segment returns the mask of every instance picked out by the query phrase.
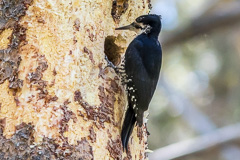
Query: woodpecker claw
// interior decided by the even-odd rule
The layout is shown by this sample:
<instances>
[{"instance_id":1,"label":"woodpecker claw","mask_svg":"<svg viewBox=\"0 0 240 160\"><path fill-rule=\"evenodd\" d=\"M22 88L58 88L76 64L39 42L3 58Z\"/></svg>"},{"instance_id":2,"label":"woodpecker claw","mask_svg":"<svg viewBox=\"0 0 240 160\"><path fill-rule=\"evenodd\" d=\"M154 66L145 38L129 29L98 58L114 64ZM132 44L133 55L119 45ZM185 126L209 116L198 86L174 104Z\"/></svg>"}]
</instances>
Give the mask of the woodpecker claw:
<instances>
[{"instance_id":1,"label":"woodpecker claw","mask_svg":"<svg viewBox=\"0 0 240 160\"><path fill-rule=\"evenodd\" d=\"M109 60L107 56L105 54L105 59L107 62L107 66L103 69L107 69L105 68L110 67L114 69L115 70L118 68L110 61Z\"/></svg>"}]
</instances>

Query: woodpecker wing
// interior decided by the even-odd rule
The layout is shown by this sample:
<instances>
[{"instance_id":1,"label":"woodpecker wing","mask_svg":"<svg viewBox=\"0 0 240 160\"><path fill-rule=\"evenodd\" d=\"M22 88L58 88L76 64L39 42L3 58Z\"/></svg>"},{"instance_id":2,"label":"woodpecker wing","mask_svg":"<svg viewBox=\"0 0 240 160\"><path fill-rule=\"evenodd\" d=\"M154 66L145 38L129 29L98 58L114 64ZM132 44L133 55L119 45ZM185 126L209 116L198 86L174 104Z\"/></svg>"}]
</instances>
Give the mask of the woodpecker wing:
<instances>
[{"instance_id":1,"label":"woodpecker wing","mask_svg":"<svg viewBox=\"0 0 240 160\"><path fill-rule=\"evenodd\" d=\"M129 107L133 107L134 111L137 121L138 125L142 126L143 120L143 114L147 109L153 95L156 85L157 81L153 81L152 77L149 74L143 60L146 50L146 44L142 44L144 43L136 38L131 42L131 43L128 48L125 55L125 71L128 77L129 82L127 84L128 95L128 99Z\"/></svg>"}]
</instances>

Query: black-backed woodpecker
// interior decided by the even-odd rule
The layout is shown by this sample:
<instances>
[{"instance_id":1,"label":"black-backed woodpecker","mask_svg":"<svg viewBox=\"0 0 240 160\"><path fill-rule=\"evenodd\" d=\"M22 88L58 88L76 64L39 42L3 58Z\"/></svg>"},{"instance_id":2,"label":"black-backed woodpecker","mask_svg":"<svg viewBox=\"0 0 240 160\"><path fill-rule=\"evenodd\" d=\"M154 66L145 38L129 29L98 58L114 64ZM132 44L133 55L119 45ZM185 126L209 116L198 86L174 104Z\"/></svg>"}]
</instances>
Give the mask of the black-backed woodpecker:
<instances>
[{"instance_id":1,"label":"black-backed woodpecker","mask_svg":"<svg viewBox=\"0 0 240 160\"><path fill-rule=\"evenodd\" d=\"M140 128L143 124L144 113L147 109L154 93L159 77L162 60L162 53L161 46L158 40L158 37L161 30L161 17L157 15L150 14L148 15L143 15L137 18L135 22L127 26L116 28L116 30L126 30L124 29L134 30L139 29L143 32L135 38L129 45L126 51L124 59L122 64L122 68L118 67L123 70L123 72L119 72L121 77L125 81L128 97L128 108L125 114L125 118L122 127L121 136L123 148L127 150L127 147L130 136L136 122Z\"/></svg>"}]
</instances>

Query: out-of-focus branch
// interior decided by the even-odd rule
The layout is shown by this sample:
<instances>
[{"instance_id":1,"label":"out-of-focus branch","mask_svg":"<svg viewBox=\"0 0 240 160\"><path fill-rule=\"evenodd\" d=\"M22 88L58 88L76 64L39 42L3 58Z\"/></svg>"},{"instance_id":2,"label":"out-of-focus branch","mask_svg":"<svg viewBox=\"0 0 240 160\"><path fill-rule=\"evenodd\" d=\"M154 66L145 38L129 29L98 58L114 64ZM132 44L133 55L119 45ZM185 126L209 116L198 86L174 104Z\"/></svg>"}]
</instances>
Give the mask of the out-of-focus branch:
<instances>
[{"instance_id":1,"label":"out-of-focus branch","mask_svg":"<svg viewBox=\"0 0 240 160\"><path fill-rule=\"evenodd\" d=\"M191 101L184 96L184 94L179 91L178 91L170 84L169 83L166 76L165 77L163 72L160 81L160 85L162 89L163 87L164 92L169 99L172 107L173 107L174 110L180 114L181 114L181 116L190 126L193 129L199 134L204 134L212 131L216 129L217 128L215 124L203 113L199 110L197 108Z\"/></svg>"},{"instance_id":2,"label":"out-of-focus branch","mask_svg":"<svg viewBox=\"0 0 240 160\"><path fill-rule=\"evenodd\" d=\"M201 34L205 34L217 29L220 29L231 26L240 22L239 20L240 18L240 2L233 2L229 5L228 5L222 9L214 11L214 12L204 16L197 18L190 23L189 25L182 29L180 29L174 33L164 35L162 42L162 45L165 49L177 44L181 43L194 37Z\"/></svg>"},{"instance_id":3,"label":"out-of-focus branch","mask_svg":"<svg viewBox=\"0 0 240 160\"><path fill-rule=\"evenodd\" d=\"M163 89L165 93L168 97L172 105L173 109L182 114L181 115L181 116L195 131L200 134L204 134L204 135L214 131L216 129L216 125L203 113L199 110L197 108L191 101L184 96L184 94L179 91L178 91L170 84L169 84L167 79L164 75L163 72L160 81L160 85ZM223 147L221 147L221 156L226 160L230 160L235 159L240 156L240 151L239 147L236 146L231 144L228 144Z\"/></svg>"},{"instance_id":4,"label":"out-of-focus branch","mask_svg":"<svg viewBox=\"0 0 240 160\"><path fill-rule=\"evenodd\" d=\"M234 141L240 139L240 123L219 129L218 129L212 132L196 138L184 141L167 146L159 149L150 154L149 157L150 160L169 160L179 158L195 153L206 150L210 148L214 147Z\"/></svg>"},{"instance_id":5,"label":"out-of-focus branch","mask_svg":"<svg viewBox=\"0 0 240 160\"><path fill-rule=\"evenodd\" d=\"M216 6L217 6L217 4L222 0L213 0L209 1L205 1L203 5L202 4L201 9L198 13L198 17L204 16L206 14L210 11Z\"/></svg>"}]
</instances>

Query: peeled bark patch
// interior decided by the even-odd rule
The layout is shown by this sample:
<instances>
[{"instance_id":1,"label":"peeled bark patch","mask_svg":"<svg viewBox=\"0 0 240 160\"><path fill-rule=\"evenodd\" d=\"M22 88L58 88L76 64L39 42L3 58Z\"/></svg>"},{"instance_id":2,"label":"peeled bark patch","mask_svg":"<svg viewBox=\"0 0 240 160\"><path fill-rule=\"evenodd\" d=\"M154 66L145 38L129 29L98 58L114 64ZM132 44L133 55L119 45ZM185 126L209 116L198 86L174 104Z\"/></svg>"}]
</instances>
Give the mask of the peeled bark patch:
<instances>
[{"instance_id":1,"label":"peeled bark patch","mask_svg":"<svg viewBox=\"0 0 240 160\"><path fill-rule=\"evenodd\" d=\"M111 13L113 18L116 23L119 23L121 15L125 13L128 8L128 1L130 0L113 0L112 7L112 11Z\"/></svg>"},{"instance_id":2,"label":"peeled bark patch","mask_svg":"<svg viewBox=\"0 0 240 160\"><path fill-rule=\"evenodd\" d=\"M23 81L18 79L18 69L21 59L20 55L18 53L18 49L20 44L24 45L25 41L25 31L27 30L19 25L15 25L13 29L13 33L12 33L9 47L6 49L0 50L0 84L4 82L7 78L10 82L9 87L14 89L21 88L22 86Z\"/></svg>"},{"instance_id":3,"label":"peeled bark patch","mask_svg":"<svg viewBox=\"0 0 240 160\"><path fill-rule=\"evenodd\" d=\"M73 120L76 124L77 119L76 115L70 110L68 109L67 104L71 103L67 101L65 101L64 105L61 105L60 107L63 112L63 116L60 122L60 133L63 137L63 133L67 131L68 131L68 123L70 119L74 119Z\"/></svg>"},{"instance_id":4,"label":"peeled bark patch","mask_svg":"<svg viewBox=\"0 0 240 160\"><path fill-rule=\"evenodd\" d=\"M24 45L26 37L25 36L26 29L20 25L18 23L21 17L25 15L27 9L32 2L32 0L4 0L0 2L0 35L4 29L12 28L13 30L12 34L10 38L10 43L7 49L0 50L0 84L4 82L7 78L10 81L9 88L16 89L21 88L23 84L22 80L18 79L18 69L21 59L20 55L18 54L18 50L20 46L20 45Z\"/></svg>"},{"instance_id":5,"label":"peeled bark patch","mask_svg":"<svg viewBox=\"0 0 240 160\"><path fill-rule=\"evenodd\" d=\"M34 141L33 136L33 127L32 125L23 123L23 124L16 126L16 132L12 137L11 139L6 139L1 132L0 137L1 141L0 142L0 159L27 159L30 155L30 145L33 144ZM3 129L2 127L1 130ZM7 146L9 147L6 147Z\"/></svg>"},{"instance_id":6,"label":"peeled bark patch","mask_svg":"<svg viewBox=\"0 0 240 160\"><path fill-rule=\"evenodd\" d=\"M4 118L5 119L0 119L0 135L2 135L3 130L6 124L6 119ZM0 106L1 108L1 103Z\"/></svg>"},{"instance_id":7,"label":"peeled bark patch","mask_svg":"<svg viewBox=\"0 0 240 160\"><path fill-rule=\"evenodd\" d=\"M152 9L151 0L147 0L148 4L148 8L151 9Z\"/></svg>"},{"instance_id":8,"label":"peeled bark patch","mask_svg":"<svg viewBox=\"0 0 240 160\"><path fill-rule=\"evenodd\" d=\"M76 145L70 145L65 141L64 145L62 147L58 144L52 139L47 138L45 137L42 142L38 144L34 144L34 126L30 124L23 123L17 126L16 127L16 133L10 139L6 139L2 134L2 132L4 125L2 125L3 121L4 120L0 120L0 159L4 160L5 159L67 159L71 160L80 159L86 159L91 160L93 159L93 155L92 148L86 138L82 138L82 140L78 141Z\"/></svg>"},{"instance_id":9,"label":"peeled bark patch","mask_svg":"<svg viewBox=\"0 0 240 160\"><path fill-rule=\"evenodd\" d=\"M83 47L85 48L83 49L85 54L86 52L89 56L89 58L94 65L95 63L93 56L93 54L87 47Z\"/></svg>"},{"instance_id":10,"label":"peeled bark patch","mask_svg":"<svg viewBox=\"0 0 240 160\"><path fill-rule=\"evenodd\" d=\"M92 143L96 142L96 134L92 125L89 130L90 133L89 138L90 138Z\"/></svg>"},{"instance_id":11,"label":"peeled bark patch","mask_svg":"<svg viewBox=\"0 0 240 160\"><path fill-rule=\"evenodd\" d=\"M99 93L100 101L103 103L99 106L92 106L88 104L90 103L85 102L82 97L80 91L76 91L75 93L74 100L80 104L84 109L87 115L87 117L89 120L93 120L94 124L98 127L105 127L104 124L105 122L112 123L110 122L114 123L114 114L113 107L115 100L114 95L110 96L111 95L106 95L103 87L99 86Z\"/></svg>"},{"instance_id":12,"label":"peeled bark patch","mask_svg":"<svg viewBox=\"0 0 240 160\"><path fill-rule=\"evenodd\" d=\"M115 140L110 140L109 139L107 148L110 154L110 155L113 159L120 160L122 159L122 146L121 142L122 144L120 137L119 137Z\"/></svg>"},{"instance_id":13,"label":"peeled bark patch","mask_svg":"<svg viewBox=\"0 0 240 160\"><path fill-rule=\"evenodd\" d=\"M32 1L33 0L2 0L0 3L0 32L1 34L2 30L13 27L20 19L20 17L24 16L29 5L31 5Z\"/></svg>"}]
</instances>

